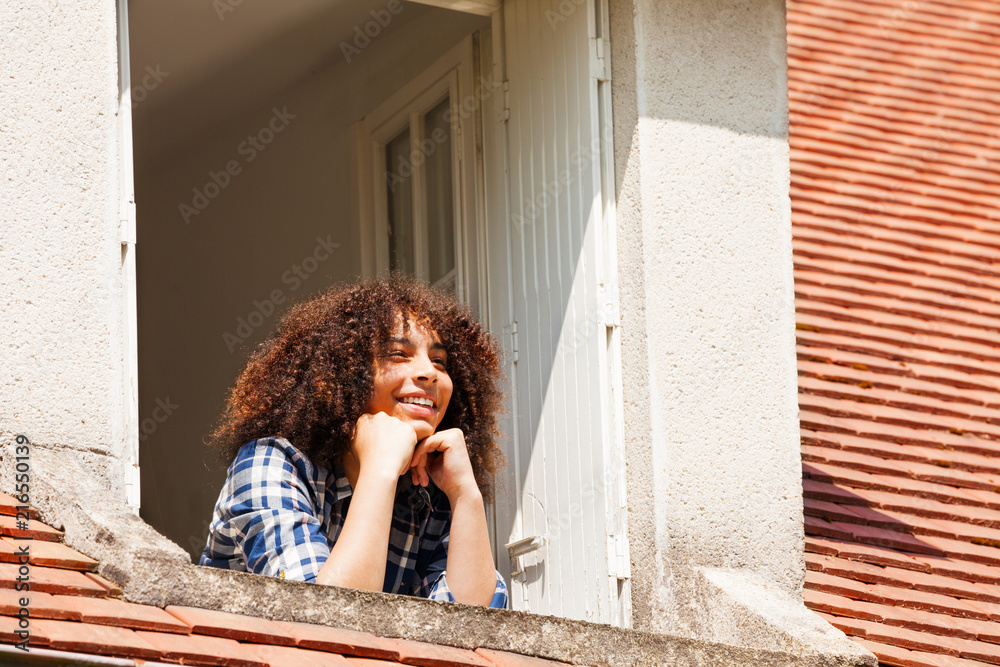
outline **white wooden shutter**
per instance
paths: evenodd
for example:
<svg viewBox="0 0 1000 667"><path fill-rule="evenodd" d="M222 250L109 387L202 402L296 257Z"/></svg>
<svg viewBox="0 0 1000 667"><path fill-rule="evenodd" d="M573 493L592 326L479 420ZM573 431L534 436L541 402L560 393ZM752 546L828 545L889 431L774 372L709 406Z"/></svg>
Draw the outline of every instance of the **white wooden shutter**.
<svg viewBox="0 0 1000 667"><path fill-rule="evenodd" d="M506 127L506 161L494 154L486 166L506 163L506 229L498 230L497 207L493 207L489 222L490 320L495 333L504 337L513 392L507 422L509 471L504 494L498 502L496 521L499 538L514 544L512 562L500 544L503 567L522 572L511 577L513 608L628 627L630 618L619 373L610 104L603 34L607 10L601 0L505 0L502 21L494 22L495 57L504 59L494 74L504 77L504 112L492 120Z"/></svg>

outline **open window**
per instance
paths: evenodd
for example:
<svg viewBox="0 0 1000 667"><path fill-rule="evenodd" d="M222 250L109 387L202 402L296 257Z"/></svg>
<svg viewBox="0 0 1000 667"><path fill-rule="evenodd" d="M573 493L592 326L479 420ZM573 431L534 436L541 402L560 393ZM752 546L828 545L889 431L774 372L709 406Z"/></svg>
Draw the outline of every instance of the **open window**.
<svg viewBox="0 0 1000 667"><path fill-rule="evenodd" d="M564 4L557 11L529 1L433 0L452 9L397 0L345 0L334 3L214 3L229 9L204 16L197 3L137 3L130 7L136 164L139 411L143 518L195 556L204 546L207 523L226 472L203 443L221 411L225 395L250 351L271 331L284 309L333 283L397 269L450 289L474 308L505 348L509 405L502 429L508 467L492 512L497 566L510 578L513 608L627 626L629 598L620 397L608 86L606 1ZM176 41L163 26L184 26L188 38Z"/></svg>

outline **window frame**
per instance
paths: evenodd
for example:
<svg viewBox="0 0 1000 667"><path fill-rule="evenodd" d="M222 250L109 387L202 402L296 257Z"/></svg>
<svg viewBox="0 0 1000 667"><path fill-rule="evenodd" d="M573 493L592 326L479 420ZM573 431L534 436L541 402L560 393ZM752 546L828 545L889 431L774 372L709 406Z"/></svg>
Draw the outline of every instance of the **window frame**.
<svg viewBox="0 0 1000 667"><path fill-rule="evenodd" d="M424 139L422 117L448 97L451 113L452 190L454 219L455 258L455 293L459 299L481 310L485 302L485 280L476 279L474 271L485 251L479 246L483 235L476 232L483 224L477 203L481 195L477 187L476 168L482 168L472 140L479 104L467 111L464 104L468 100L476 100L473 89L473 37L468 36L357 123L358 214L362 245L362 275L367 278L389 272L389 223L386 190L386 144L408 128L410 132L411 155L415 155ZM427 245L424 194L425 185L424 164L413 159L414 198L414 259L417 278L427 279Z"/></svg>
<svg viewBox="0 0 1000 667"><path fill-rule="evenodd" d="M138 348L137 283L136 252L136 211L135 198L131 76L127 2L123 0L117 3L118 46L118 134L119 218L118 222L121 248L121 283L124 365L122 376L123 443L122 457L125 468L125 500L129 508L138 515L141 501L140 486L140 444Z"/></svg>

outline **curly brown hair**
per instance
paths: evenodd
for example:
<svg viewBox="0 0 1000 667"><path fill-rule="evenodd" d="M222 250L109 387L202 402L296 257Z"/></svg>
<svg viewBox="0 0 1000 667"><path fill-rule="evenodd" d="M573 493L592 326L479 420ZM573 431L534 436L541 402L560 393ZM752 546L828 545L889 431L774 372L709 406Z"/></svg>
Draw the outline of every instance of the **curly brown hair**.
<svg viewBox="0 0 1000 667"><path fill-rule="evenodd" d="M359 283L338 285L290 309L281 320L272 336L256 349L228 395L226 407L211 437L223 460L231 461L244 444L260 437L281 437L289 440L313 462L329 467L349 449L358 417L365 413L372 398L375 360L388 343L401 315L407 328L414 322L437 333L447 351L447 370L455 387L439 429L458 428L463 431L478 484L487 500L493 497L493 473L506 462L494 439L498 434L496 419L503 399L497 385L501 371L497 344L470 309L453 297L407 277L395 275Z"/></svg>

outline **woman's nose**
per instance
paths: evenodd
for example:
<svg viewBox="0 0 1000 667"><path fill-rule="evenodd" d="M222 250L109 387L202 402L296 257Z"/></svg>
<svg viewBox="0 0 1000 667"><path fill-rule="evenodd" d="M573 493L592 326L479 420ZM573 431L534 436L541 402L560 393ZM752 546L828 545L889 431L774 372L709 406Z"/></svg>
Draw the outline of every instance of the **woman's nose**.
<svg viewBox="0 0 1000 667"><path fill-rule="evenodd" d="M425 381L437 381L437 370L429 356L425 354L418 354L413 359L413 376L417 379Z"/></svg>

